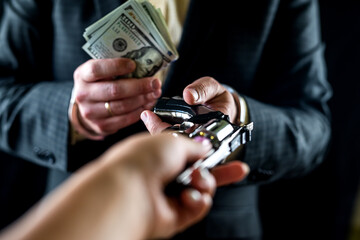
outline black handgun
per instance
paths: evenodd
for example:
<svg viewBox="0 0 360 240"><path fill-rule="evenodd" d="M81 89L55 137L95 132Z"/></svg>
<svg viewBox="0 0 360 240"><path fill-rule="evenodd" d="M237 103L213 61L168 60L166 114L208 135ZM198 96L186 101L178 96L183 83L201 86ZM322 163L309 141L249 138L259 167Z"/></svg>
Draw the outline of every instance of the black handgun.
<svg viewBox="0 0 360 240"><path fill-rule="evenodd" d="M168 129L187 135L190 138L200 142L206 139L210 141L212 145L212 149L208 153L204 159L200 159L190 166L187 167L166 189L167 194L171 195L178 194L181 189L188 186L191 182L191 175L194 170L204 168L210 169L224 162L227 157L239 147L247 142L251 141L251 133L253 129L253 123L239 126L231 123L228 116L219 111L214 111L202 105L188 105L181 97L174 97L170 98L164 97L159 100L154 108L153 112L159 116L164 121L173 125Z"/></svg>

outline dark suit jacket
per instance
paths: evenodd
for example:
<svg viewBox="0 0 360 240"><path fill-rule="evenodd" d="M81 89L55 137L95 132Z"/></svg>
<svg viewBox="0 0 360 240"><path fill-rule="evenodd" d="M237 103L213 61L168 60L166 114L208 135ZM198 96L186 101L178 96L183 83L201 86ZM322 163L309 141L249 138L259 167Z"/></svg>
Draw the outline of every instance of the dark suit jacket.
<svg viewBox="0 0 360 240"><path fill-rule="evenodd" d="M323 46L320 38L319 29L317 2L308 0L281 1L277 0L261 1L232 1L222 2L209 0L205 1L198 0L191 3L179 49L180 58L171 67L164 89L165 96L180 95L186 85L202 76L212 76L220 82L231 86L244 96L247 102L251 119L254 123L253 140L248 144L242 157L251 166L251 174L245 181L218 189L211 212L205 220L181 235L192 234L200 237L233 238L248 238L260 236L261 232L257 209L257 185L279 179L300 176L310 171L322 161L330 135L328 114L326 103L332 92L326 80L325 67L323 59ZM119 5L121 1L111 0L52 0L9 0L5 1L4 20L1 26L0 44L0 119L1 123L0 150L12 156L26 160L49 169L48 189L53 188L71 172L100 154L114 142L138 131L145 130L141 123L123 130L101 142L85 141L73 147L69 147L69 125L67 112L73 83L73 71L90 57L80 48L85 42L81 35L85 28ZM8 157L6 161L10 165L13 157Z"/></svg>
<svg viewBox="0 0 360 240"><path fill-rule="evenodd" d="M306 239L310 236L314 239L341 240L354 238L356 236L350 236L351 220L355 213L356 195L359 191L360 171L359 157L360 153L360 125L360 113L358 105L360 101L360 84L358 70L360 63L359 55L360 51L360 32L358 27L360 23L360 1L354 1L350 0L339 2L323 0L319 2L323 40L326 45L325 54L328 70L328 81L333 86L334 94L328 105L332 113L332 138L330 152L321 166L304 178L264 185L260 189L260 212L270 218L276 213L280 221L269 221L265 218L263 226L264 239L289 239L289 234L298 233L291 240ZM291 221L288 219L294 215L297 217Z"/></svg>

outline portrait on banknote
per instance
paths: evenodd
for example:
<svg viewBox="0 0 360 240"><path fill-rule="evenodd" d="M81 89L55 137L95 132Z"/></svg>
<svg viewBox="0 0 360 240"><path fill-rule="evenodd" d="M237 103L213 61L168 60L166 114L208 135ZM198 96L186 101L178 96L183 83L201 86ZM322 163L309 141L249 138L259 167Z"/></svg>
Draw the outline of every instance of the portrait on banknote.
<svg viewBox="0 0 360 240"><path fill-rule="evenodd" d="M129 58L136 62L136 70L128 77L139 78L152 76L162 68L166 68L172 62L178 59L179 56L176 48L172 41L163 16L160 10L155 8L151 3L145 0L129 0L100 19L85 29L83 36L87 42L83 45L83 49L94 59L116 58L120 57Z"/></svg>
<svg viewBox="0 0 360 240"><path fill-rule="evenodd" d="M122 57L133 59L136 63L136 68L131 77L137 78L144 77L152 76L162 67L163 63L162 55L155 48L151 47L142 47L142 48L134 50L129 52L125 55Z"/></svg>

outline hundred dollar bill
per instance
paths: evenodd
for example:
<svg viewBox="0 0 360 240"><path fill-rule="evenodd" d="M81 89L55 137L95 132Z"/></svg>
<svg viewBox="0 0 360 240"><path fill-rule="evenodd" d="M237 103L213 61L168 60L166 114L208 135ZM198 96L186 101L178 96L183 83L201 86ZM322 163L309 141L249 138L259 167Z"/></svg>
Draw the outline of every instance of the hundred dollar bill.
<svg viewBox="0 0 360 240"><path fill-rule="evenodd" d="M96 22L86 28L84 33L83 36L87 42L94 34L95 34L103 28L109 21L112 17L114 13L118 11L120 7L117 8L106 15Z"/></svg>
<svg viewBox="0 0 360 240"><path fill-rule="evenodd" d="M96 33L82 48L92 57L96 59L123 57L133 59L137 65L136 69L130 77L140 78L154 75L160 68L165 67L172 61L160 48L158 45L146 32L142 31L138 23L126 12L122 12L116 19L112 18L103 28L103 31Z"/></svg>
<svg viewBox="0 0 360 240"><path fill-rule="evenodd" d="M118 15L125 11L141 26L142 30L147 32L157 43L162 50L168 52L169 57L172 59L178 55L178 53L169 36L166 25L164 27L162 19L163 15L159 16L153 6L149 1L145 0L130 0L125 3L108 14L90 26L86 28L83 36L88 42L98 31L102 31L104 26L113 18L118 18Z"/></svg>
<svg viewBox="0 0 360 240"><path fill-rule="evenodd" d="M96 22L86 28L84 33L83 36L87 41L94 35L99 31L101 31L104 26L113 18L116 13L120 13L123 11L127 11L139 24L139 14L136 14L134 8L136 8L139 12L139 8L136 5L138 4L137 0L129 0L106 15Z"/></svg>
<svg viewBox="0 0 360 240"><path fill-rule="evenodd" d="M179 55L178 54L177 50L172 41L169 33L163 16L160 9L155 9L154 7L149 1L145 0L137 0L141 5L148 15L154 24L155 27L158 31L166 43L169 48L173 51L175 55Z"/></svg>
<svg viewBox="0 0 360 240"><path fill-rule="evenodd" d="M160 29L156 23L156 19L154 19L149 10L149 6L144 4L147 3L153 7L151 3L146 0L146 1L141 2L141 0L134 0L128 3L134 3L129 5L129 6L125 8L125 12L126 11L142 26L147 29L149 34L154 38L161 48L168 52L169 57L173 59L177 55L177 51L175 47L172 42L167 41L166 37L167 30L166 32L160 31Z"/></svg>
<svg viewBox="0 0 360 240"><path fill-rule="evenodd" d="M106 58L125 57L133 59L137 63L137 67L134 73L130 77L144 77L153 75L161 68L167 67L170 62L175 61L178 57L178 53L175 46L172 42L162 15L152 5L148 0L129 0L93 24L86 28L83 35L87 42L82 48L93 58Z"/></svg>

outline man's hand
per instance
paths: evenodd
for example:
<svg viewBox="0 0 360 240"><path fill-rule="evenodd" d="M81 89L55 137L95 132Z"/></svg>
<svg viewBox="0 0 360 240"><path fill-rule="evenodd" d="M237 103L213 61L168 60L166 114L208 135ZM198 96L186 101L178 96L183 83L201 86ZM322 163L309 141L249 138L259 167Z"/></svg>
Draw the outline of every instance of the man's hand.
<svg viewBox="0 0 360 240"><path fill-rule="evenodd" d="M102 159L109 162L110 169L118 169L115 165L120 164L122 173L117 173L118 176L126 176L130 173L140 178L140 182L131 177L127 177L126 180L133 179L124 183L133 193L138 192L136 199L133 199L130 205L136 203L139 220L136 220L139 231L141 225L147 226L147 234L146 238L159 238L169 237L175 233L183 230L203 218L209 210L212 203L212 197L214 194L216 185L223 185L235 182L244 178L247 174L248 169L243 168L240 162L234 162L229 165L225 165L214 169L211 175L207 169L193 171L190 187L182 192L179 197L170 197L165 194L164 190L165 186L173 180L184 168L187 163L193 163L197 160L204 157L211 148L210 142L198 143L182 136L175 137L170 134L159 134L155 136L138 135L114 147ZM139 187L134 183L139 182Z"/></svg>
<svg viewBox="0 0 360 240"><path fill-rule="evenodd" d="M238 114L236 104L233 95L224 87L218 82L214 79L210 77L204 77L197 80L191 84L186 87L183 92L183 97L186 103L190 105L194 105L201 104L215 111L220 111L230 117L230 121L234 122L235 118ZM141 118L148 130L152 135L158 134L171 125L167 123L161 121L159 117L155 114L150 111L145 111L141 113Z"/></svg>
<svg viewBox="0 0 360 240"><path fill-rule="evenodd" d="M199 79L185 88L183 92L183 98L188 104L193 105L201 104L206 106L211 109L220 111L230 116L233 121L237 113L237 108L232 94L225 89L222 85L212 78L208 77L204 77ZM216 184L218 187L232 183L234 180L239 181L243 180L248 174L250 170L248 165L240 161L233 161L226 164L219 165L211 170L216 179ZM147 110L141 113L141 118L148 130L153 135L160 134L163 130L171 126L169 123L163 122L154 112ZM228 181L229 177L233 181Z"/></svg>
<svg viewBox="0 0 360 240"><path fill-rule="evenodd" d="M76 110L79 112L75 114L79 123L91 134L85 136L94 139L102 139L103 137L113 133L136 122L140 119L140 113L145 110L152 108L161 94L161 82L157 79L153 77L138 79L124 77L134 71L136 67L132 60L124 58L117 58L115 59L104 59L90 60L78 67L74 73L74 82L73 97L77 106ZM72 123L75 120L71 119Z"/></svg>
<svg viewBox="0 0 360 240"><path fill-rule="evenodd" d="M183 92L183 97L186 103L190 105L194 105L201 104L207 107L216 111L220 111L230 117L230 121L234 122L235 118L237 115L237 108L234 99L233 95L223 86L217 81L210 77L204 77L195 81L191 84L186 87Z"/></svg>

